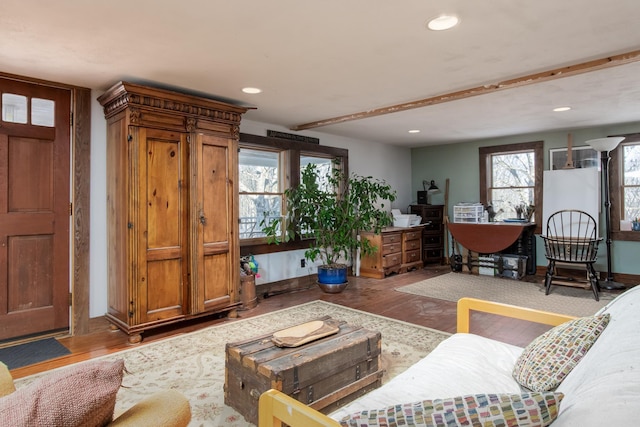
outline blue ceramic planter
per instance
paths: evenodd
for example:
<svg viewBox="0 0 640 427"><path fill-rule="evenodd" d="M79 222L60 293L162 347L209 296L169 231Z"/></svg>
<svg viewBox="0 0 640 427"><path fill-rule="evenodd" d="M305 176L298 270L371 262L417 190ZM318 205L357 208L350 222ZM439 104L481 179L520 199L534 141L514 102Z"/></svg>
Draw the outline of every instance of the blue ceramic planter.
<svg viewBox="0 0 640 427"><path fill-rule="evenodd" d="M347 282L347 268L346 266L339 268L332 267L326 266L318 266L318 282L325 284L341 284Z"/></svg>

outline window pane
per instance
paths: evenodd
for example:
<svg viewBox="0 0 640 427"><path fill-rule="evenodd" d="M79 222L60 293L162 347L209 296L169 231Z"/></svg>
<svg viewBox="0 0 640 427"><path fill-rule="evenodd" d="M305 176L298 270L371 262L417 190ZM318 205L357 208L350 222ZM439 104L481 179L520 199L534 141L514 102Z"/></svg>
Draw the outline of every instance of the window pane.
<svg viewBox="0 0 640 427"><path fill-rule="evenodd" d="M275 152L245 149L241 148L239 154L239 180L240 192L278 193L280 191L279 186L279 153Z"/></svg>
<svg viewBox="0 0 640 427"><path fill-rule="evenodd" d="M239 194L240 239L265 237L260 224L264 218L271 219L282 217L282 203L283 197L280 185L280 153L275 151L269 151L241 148L239 154Z"/></svg>
<svg viewBox="0 0 640 427"><path fill-rule="evenodd" d="M623 148L624 170L624 185L640 185L640 144L635 145L624 145Z"/></svg>
<svg viewBox="0 0 640 427"><path fill-rule="evenodd" d="M624 203L624 212L622 212L623 219L630 220L635 220L640 217L640 144L627 144L623 146L623 168L624 172L623 179Z"/></svg>
<svg viewBox="0 0 640 427"><path fill-rule="evenodd" d="M309 164L315 164L318 171L319 185L321 189L325 190L325 191L329 189L329 184L328 179L332 169L333 159L312 156L300 155L300 166L301 172Z"/></svg>
<svg viewBox="0 0 640 427"><path fill-rule="evenodd" d="M532 152L519 153L496 155L492 156L492 187L517 187L534 186L535 182L535 160L533 151Z"/></svg>
<svg viewBox="0 0 640 427"><path fill-rule="evenodd" d="M624 199L625 206L624 219L632 221L640 218L640 187L632 187L628 188L625 188L624 194L625 200Z"/></svg>
<svg viewBox="0 0 640 427"><path fill-rule="evenodd" d="M497 221L512 218L517 218L517 214L515 208L517 206L533 204L534 196L534 188L520 188L518 189L492 189L490 192L491 201L490 202L497 213L495 219Z"/></svg>
<svg viewBox="0 0 640 427"><path fill-rule="evenodd" d="M2 120L6 122L19 123L27 124L27 97L19 95L7 93L2 93Z"/></svg>
<svg viewBox="0 0 640 427"><path fill-rule="evenodd" d="M50 127L54 127L54 120L55 102L51 100L36 98L31 99L31 123L34 125L45 126Z"/></svg>
<svg viewBox="0 0 640 427"><path fill-rule="evenodd" d="M267 219L266 224L270 223L272 219L281 218L282 204L282 196L268 196L260 194L240 194L239 199L241 216L240 217L240 239L256 238L265 237L260 224L263 219Z"/></svg>

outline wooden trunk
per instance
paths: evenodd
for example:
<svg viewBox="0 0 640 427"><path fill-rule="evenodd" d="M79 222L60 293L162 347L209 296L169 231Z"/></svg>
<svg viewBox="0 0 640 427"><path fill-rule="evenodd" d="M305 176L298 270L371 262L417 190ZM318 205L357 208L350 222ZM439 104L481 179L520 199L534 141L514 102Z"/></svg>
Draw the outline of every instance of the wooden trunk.
<svg viewBox="0 0 640 427"><path fill-rule="evenodd" d="M340 332L296 348L282 348L275 346L271 339L272 333L241 342L230 343L226 345L225 385L225 403L238 411L251 423L258 424L258 399L262 393L272 388L282 391L314 409L328 413L380 386L383 372L380 359L381 349L381 334L361 327L340 323ZM330 319L326 317L320 320Z"/></svg>

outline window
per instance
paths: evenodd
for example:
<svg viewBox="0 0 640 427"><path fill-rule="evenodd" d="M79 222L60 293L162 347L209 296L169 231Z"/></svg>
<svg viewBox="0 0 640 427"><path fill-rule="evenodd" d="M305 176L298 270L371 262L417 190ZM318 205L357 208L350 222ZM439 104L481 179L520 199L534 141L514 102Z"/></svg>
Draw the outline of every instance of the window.
<svg viewBox="0 0 640 427"><path fill-rule="evenodd" d="M26 96L8 93L3 93L1 98L2 104L2 121L10 123L28 124L29 111L27 107L30 99L31 106L30 111L31 119L30 124L35 125L49 127L54 127L55 102L52 100L37 98L27 98Z"/></svg>
<svg viewBox="0 0 640 427"><path fill-rule="evenodd" d="M282 216L283 202L283 188L281 172L281 159L283 155L277 151L240 148L239 153L239 203L240 229L239 233L240 239L260 238L265 236L260 225L261 221L266 218L276 218Z"/></svg>
<svg viewBox="0 0 640 427"><path fill-rule="evenodd" d="M620 220L626 220L631 221L636 218L640 217L640 134L628 134L626 135L614 135L626 137L621 144L610 153L611 158L609 166L611 207L611 218L612 240L640 241L640 232L634 231L620 231Z"/></svg>
<svg viewBox="0 0 640 427"><path fill-rule="evenodd" d="M640 218L640 142L625 144L621 145L622 153L622 162L623 166L622 171L622 193L621 202L623 203L622 212L622 219L633 221Z"/></svg>
<svg viewBox="0 0 640 427"><path fill-rule="evenodd" d="M239 220L241 255L256 254L298 249L308 246L300 239L276 245L267 244L261 223L265 216L273 218L280 217L284 214L284 193L287 188L297 185L300 181L301 171L307 164L312 163L329 172L333 166L334 160L338 160L347 175L348 173L348 150L311 143L241 133L239 144Z"/></svg>
<svg viewBox="0 0 640 427"><path fill-rule="evenodd" d="M497 213L496 220L500 220L517 217L516 208L525 205L534 205L537 212L541 212L542 208L543 142L536 142L479 148L480 166L480 200L485 206L491 204ZM533 221L536 217L534 212Z"/></svg>

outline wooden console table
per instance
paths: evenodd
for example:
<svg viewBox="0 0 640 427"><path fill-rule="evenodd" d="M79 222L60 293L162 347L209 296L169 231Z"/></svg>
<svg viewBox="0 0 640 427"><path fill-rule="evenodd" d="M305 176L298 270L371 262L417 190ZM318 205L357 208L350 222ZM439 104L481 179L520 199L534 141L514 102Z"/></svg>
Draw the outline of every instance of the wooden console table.
<svg viewBox="0 0 640 427"><path fill-rule="evenodd" d="M536 265L535 258L535 238L533 234L535 227L535 223L505 222L490 222L488 223L448 223L448 228L453 240L471 252L479 254L495 254L511 249L514 254L527 256L527 274L534 274ZM469 254L467 261L470 271L472 266L478 265Z"/></svg>

